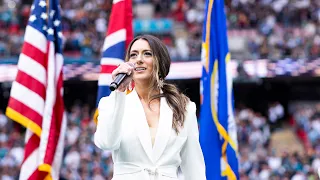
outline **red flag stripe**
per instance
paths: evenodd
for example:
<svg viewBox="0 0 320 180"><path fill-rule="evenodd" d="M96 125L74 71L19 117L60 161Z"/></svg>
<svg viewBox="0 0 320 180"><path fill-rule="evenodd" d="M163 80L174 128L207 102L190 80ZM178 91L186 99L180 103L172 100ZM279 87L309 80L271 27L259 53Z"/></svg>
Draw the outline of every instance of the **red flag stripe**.
<svg viewBox="0 0 320 180"><path fill-rule="evenodd" d="M25 42L22 49L22 53L31 58L40 64L46 69L47 67L47 54L44 53L32 45L27 42Z"/></svg>
<svg viewBox="0 0 320 180"><path fill-rule="evenodd" d="M113 5L112 10L113 8L113 10L110 16L109 27L107 31L107 36L125 27L125 19L123 18L117 18L120 17L124 17L123 15L125 8L125 1L121 1Z"/></svg>
<svg viewBox="0 0 320 180"><path fill-rule="evenodd" d="M37 170L35 171L34 172L29 178L28 176L28 180L44 180L48 174L49 173L45 172L42 171Z"/></svg>
<svg viewBox="0 0 320 180"><path fill-rule="evenodd" d="M38 148L40 142L40 138L35 134L32 134L28 141L26 142L25 149L23 164L25 160L29 157L32 152Z"/></svg>
<svg viewBox="0 0 320 180"><path fill-rule="evenodd" d="M126 32L126 49L132 40L134 36L132 25L133 14L132 11L132 2L131 0L127 0L127 3L125 4L126 8L125 11L126 15L125 22L125 27L127 31Z"/></svg>
<svg viewBox="0 0 320 180"><path fill-rule="evenodd" d="M110 75L113 71L113 70L117 68L117 66L111 65L101 65L101 73L110 73Z"/></svg>
<svg viewBox="0 0 320 180"><path fill-rule="evenodd" d="M44 160L44 164L52 164L53 161L56 153L59 138L60 134L60 130L62 126L64 109L63 98L61 93L61 89L63 84L63 76L61 72L60 71L59 77L57 82L56 97L55 103L53 108L55 113L53 114L52 115L51 123L49 131L49 134L45 159Z"/></svg>
<svg viewBox="0 0 320 180"><path fill-rule="evenodd" d="M36 93L44 99L45 99L46 88L45 87L42 83L25 73L25 72L18 70L17 76L16 77L16 81L23 85L32 91Z"/></svg>
<svg viewBox="0 0 320 180"><path fill-rule="evenodd" d="M48 139L48 143L47 147L46 154L44 161L45 164L52 164L54 157L56 149L56 147L58 144L58 138L60 134L59 130L61 129L62 117L63 113L59 107L61 104L59 98L57 98L57 101L59 101L55 104L54 109L59 112L57 112L54 114L53 114L51 123L49 135Z"/></svg>
<svg viewBox="0 0 320 180"><path fill-rule="evenodd" d="M14 110L22 115L33 122L38 126L41 128L42 116L32 109L30 108L26 105L22 103L16 99L12 97L10 97L9 102L9 108L10 108ZM31 122L18 122L21 124L25 126L26 127L28 127L28 124Z"/></svg>

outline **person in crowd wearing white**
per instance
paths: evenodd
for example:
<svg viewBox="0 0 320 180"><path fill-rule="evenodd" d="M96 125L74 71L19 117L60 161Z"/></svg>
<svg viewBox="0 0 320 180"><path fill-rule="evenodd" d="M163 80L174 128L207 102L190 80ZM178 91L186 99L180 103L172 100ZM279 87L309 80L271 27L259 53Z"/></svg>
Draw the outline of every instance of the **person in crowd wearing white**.
<svg viewBox="0 0 320 180"><path fill-rule="evenodd" d="M112 73L113 79L120 73L125 73L128 75L121 85L107 97L103 97L100 101L98 107L99 113L97 127L94 137L94 141L96 146L104 150L112 150L112 156L114 164L113 180L148 180L152 179L161 180L178 180L178 169L180 168L185 180L205 180L205 165L203 156L199 141L199 136L196 113L196 107L195 103L191 101L173 85L163 81L169 72L171 61L168 51L164 44L156 37L149 35L143 35L135 38L129 45L126 53L125 62L120 64ZM131 89L130 93L126 90ZM134 88L131 86L134 82Z"/></svg>

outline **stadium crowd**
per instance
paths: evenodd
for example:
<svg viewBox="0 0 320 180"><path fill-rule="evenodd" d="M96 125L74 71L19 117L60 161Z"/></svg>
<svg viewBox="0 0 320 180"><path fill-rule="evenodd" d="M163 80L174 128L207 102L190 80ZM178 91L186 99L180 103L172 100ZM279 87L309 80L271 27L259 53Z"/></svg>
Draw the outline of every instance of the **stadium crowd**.
<svg viewBox="0 0 320 180"><path fill-rule="evenodd" d="M287 123L280 123L284 122L283 109L279 103L276 103L271 105L268 111L268 117L265 117L249 108L243 108L239 110L236 117L238 126L238 138L240 158L240 179L247 180L278 180L282 179L299 180L314 180L319 179L317 172L320 166L320 131L319 127L320 121L319 116L320 108L314 108L310 113L310 109L299 109L299 111L292 111L291 117L297 117L297 122L300 126L304 126L307 124L313 124L312 126L308 126L307 132L309 132L306 141L313 141L312 145L307 150L305 147L303 152L296 151L294 144L284 149L276 150L281 144L271 145L270 138L273 134L285 129ZM292 129L296 129L297 126L293 126ZM298 131L297 136L293 138L299 137Z"/></svg>
<svg viewBox="0 0 320 180"><path fill-rule="evenodd" d="M312 59L320 56L320 2L311 0L226 0L226 8L230 50L234 59L244 60L245 59L258 59L265 58L277 60L287 57ZM201 48L201 38L202 26L204 18L204 8L205 4L204 0L167 0L163 1L155 0L133 0L135 19L141 19L141 11L136 9L142 7L151 12L148 18L153 19L166 18L174 21L171 32L157 32L157 34L166 44L174 60L200 60ZM63 34L65 38L64 54L68 57L85 57L88 61L100 59L100 52L108 25L108 20L112 5L112 0L93 0L89 1L81 0L71 0L69 1L61 1ZM2 0L0 6L0 57L17 57L20 53L23 40L24 29L28 21L30 11L31 1L11 0Z"/></svg>
<svg viewBox="0 0 320 180"><path fill-rule="evenodd" d="M320 105L312 110L308 109L300 109L291 116L295 117L296 127L301 126L308 132L307 141L311 143L304 153L291 152L290 150L276 153L274 148L270 144L270 137L282 127L280 125L275 129L270 128L274 122L283 118L282 107L278 105L270 107L269 112L269 117L265 117L261 113L255 112L249 108L237 108L235 117L237 124L239 150L240 176L243 180L247 179L251 180L284 179L300 180L301 179L315 180L318 178L316 172L320 165L320 120L319 116L320 110ZM68 112L68 121L63 162L60 175L62 179L91 179L96 180L111 179L112 175L112 158L109 151L102 151L95 146L92 140L96 125L91 119L91 114L88 105L75 104ZM23 159L24 135L21 126L8 119L1 111L0 114L0 178L4 180L10 180L17 179L20 165Z"/></svg>

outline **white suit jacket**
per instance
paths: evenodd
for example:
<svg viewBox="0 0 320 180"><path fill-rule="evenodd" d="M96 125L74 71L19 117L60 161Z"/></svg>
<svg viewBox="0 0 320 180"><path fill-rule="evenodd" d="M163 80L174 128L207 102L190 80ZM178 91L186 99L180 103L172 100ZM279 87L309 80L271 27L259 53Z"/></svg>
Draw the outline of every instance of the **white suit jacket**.
<svg viewBox="0 0 320 180"><path fill-rule="evenodd" d="M134 89L130 94L126 95L125 93L113 91L108 97L101 98L98 107L99 112L97 128L94 137L95 145L104 150L112 150L112 154L114 165L114 171L113 180L178 180L177 170L180 167L185 180L205 180L205 166L202 151L199 142L199 137L196 114L196 105L191 101L187 106L186 116L183 129L182 127L177 135L172 126L173 114L164 97L160 99L160 113L158 129L156 135L154 145L152 145L150 133L143 107L137 93Z"/></svg>

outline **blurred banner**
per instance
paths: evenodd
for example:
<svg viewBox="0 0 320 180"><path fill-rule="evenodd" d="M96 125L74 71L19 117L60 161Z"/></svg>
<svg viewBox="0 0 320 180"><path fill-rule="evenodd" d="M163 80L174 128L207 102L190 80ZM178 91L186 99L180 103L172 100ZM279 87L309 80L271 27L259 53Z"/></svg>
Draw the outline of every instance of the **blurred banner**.
<svg viewBox="0 0 320 180"><path fill-rule="evenodd" d="M159 18L161 19L136 19L133 21L133 25L135 34L149 33L154 34L160 34L171 33L173 29L173 20L171 19Z"/></svg>
<svg viewBox="0 0 320 180"><path fill-rule="evenodd" d="M230 64L231 68L232 76L235 81L242 79L250 81L250 79L263 78L292 77L320 77L320 59L310 60L294 60L289 58L287 59L274 61L266 59L237 61L239 60L231 60ZM97 63L90 62L79 60L81 61L73 60L74 61L67 60L63 68L64 74L64 80L94 81L98 80L100 72L100 65ZM202 66L200 61L188 61L184 62L173 62L171 66L170 72L167 78L171 80L188 79L199 79L201 76L201 72ZM15 79L17 72L17 67L16 62L9 61L11 62L9 63L0 64L0 82L10 82Z"/></svg>
<svg viewBox="0 0 320 180"><path fill-rule="evenodd" d="M228 48L227 36L226 19L224 11L224 0L206 0L205 22L203 26L202 43L202 66L203 64L200 88L201 97L200 120L200 142L206 166L206 178L209 180L217 180L222 179L235 180L239 178L238 146L236 125L234 117L232 78L230 55Z"/></svg>

